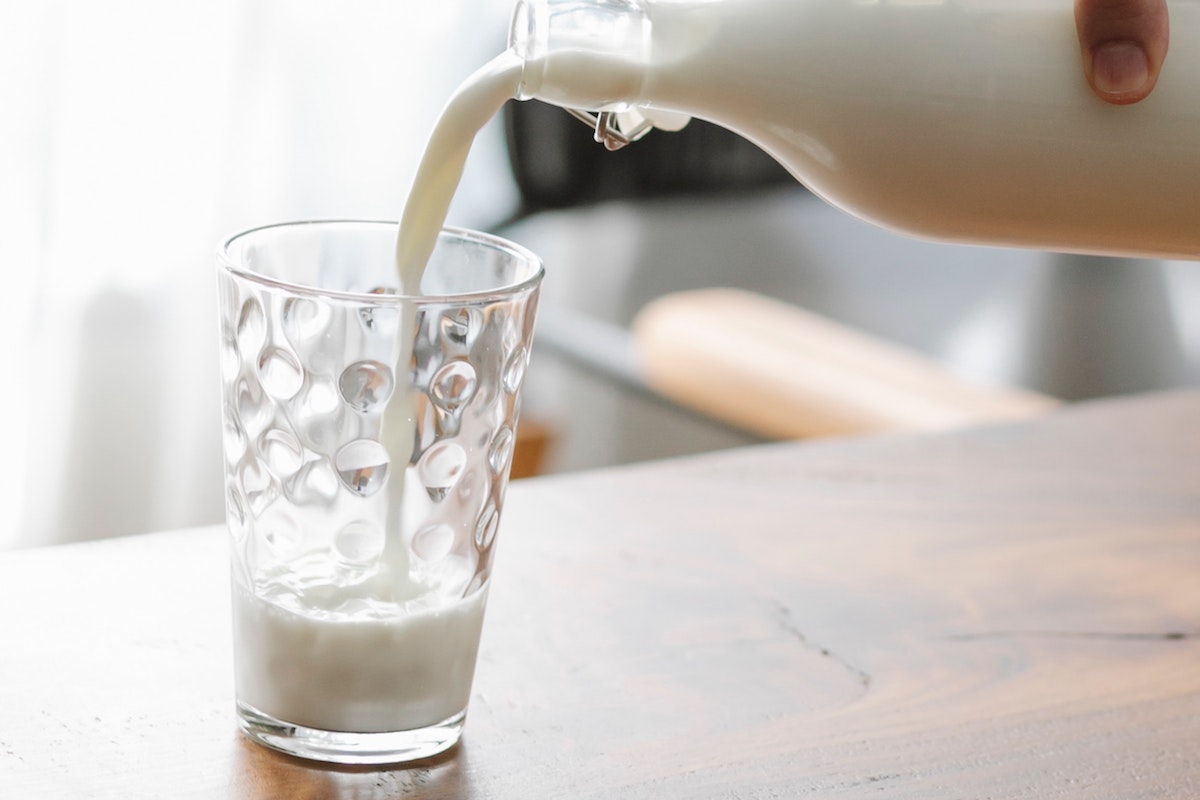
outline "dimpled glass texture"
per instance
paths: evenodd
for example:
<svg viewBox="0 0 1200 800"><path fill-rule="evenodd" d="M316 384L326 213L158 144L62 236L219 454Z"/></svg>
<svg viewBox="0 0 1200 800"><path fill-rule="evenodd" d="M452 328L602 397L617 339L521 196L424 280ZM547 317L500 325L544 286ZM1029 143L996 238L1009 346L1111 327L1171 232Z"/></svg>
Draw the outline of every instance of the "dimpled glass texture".
<svg viewBox="0 0 1200 800"><path fill-rule="evenodd" d="M401 295L394 258L397 225L371 222L313 222L265 227L233 237L218 252L225 493L231 548L235 680L239 726L251 739L293 755L347 764L388 764L430 757L456 744L463 728L513 447L542 271L539 260L521 247L481 233L444 229L416 296Z"/></svg>
<svg viewBox="0 0 1200 800"><path fill-rule="evenodd" d="M220 326L227 517L233 548L234 581L252 592L260 575L277 572L299 559L327 556L346 565L367 567L381 553L388 519L400 514L411 571L445 601L464 597L485 587L511 462L524 372L528 361L541 269L533 254L497 238L462 230L443 230L417 297L400 297L393 257L397 227L390 223L330 222L273 226L241 234L226 245L219 260ZM395 393L409 389L413 435L396 437L384 431L384 412ZM389 508L388 481L404 480L403 508ZM404 352L402 325L416 331L411 354Z"/></svg>

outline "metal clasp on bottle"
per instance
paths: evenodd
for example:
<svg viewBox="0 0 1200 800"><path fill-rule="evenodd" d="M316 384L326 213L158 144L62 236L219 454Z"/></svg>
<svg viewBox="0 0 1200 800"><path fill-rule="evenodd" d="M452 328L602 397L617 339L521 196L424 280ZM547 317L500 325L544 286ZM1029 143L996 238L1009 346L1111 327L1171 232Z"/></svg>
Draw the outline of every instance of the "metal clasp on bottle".
<svg viewBox="0 0 1200 800"><path fill-rule="evenodd" d="M615 151L645 136L654 126L651 122L643 117L638 116L637 122L629 132L621 130L618 112L602 111L596 114L576 109L567 108L568 112L594 129L594 139L605 146L608 151Z"/></svg>

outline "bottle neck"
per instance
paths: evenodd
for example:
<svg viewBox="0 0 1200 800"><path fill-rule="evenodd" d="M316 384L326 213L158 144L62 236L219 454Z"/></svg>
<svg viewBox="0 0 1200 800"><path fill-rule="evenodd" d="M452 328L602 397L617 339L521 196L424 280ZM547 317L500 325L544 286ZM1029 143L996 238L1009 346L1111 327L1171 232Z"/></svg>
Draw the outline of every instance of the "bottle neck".
<svg viewBox="0 0 1200 800"><path fill-rule="evenodd" d="M510 29L509 47L522 61L524 66L516 98L522 100L537 99L559 106L590 111L622 111L638 103L650 50L650 23L643 0L519 0L515 8Z"/></svg>
<svg viewBox="0 0 1200 800"><path fill-rule="evenodd" d="M646 86L652 82L652 8L655 0L519 0L514 12L509 36L510 50L523 62L522 76L516 95L519 100L536 99L562 107L594 127L596 139L615 150L641 137L652 128L675 131L683 128L691 118L686 114L647 107Z"/></svg>

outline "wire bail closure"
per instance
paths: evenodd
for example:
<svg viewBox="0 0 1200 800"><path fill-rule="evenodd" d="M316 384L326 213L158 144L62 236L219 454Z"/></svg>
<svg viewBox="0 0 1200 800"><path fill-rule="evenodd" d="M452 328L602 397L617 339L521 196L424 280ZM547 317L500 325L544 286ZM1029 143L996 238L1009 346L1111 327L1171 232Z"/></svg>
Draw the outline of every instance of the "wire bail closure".
<svg viewBox="0 0 1200 800"><path fill-rule="evenodd" d="M654 126L648 119L641 118L631 131L625 132L620 129L618 113L610 111L602 111L597 114L570 108L566 108L569 113L589 126L594 128L594 140L602 144L610 151L615 151L645 136Z"/></svg>

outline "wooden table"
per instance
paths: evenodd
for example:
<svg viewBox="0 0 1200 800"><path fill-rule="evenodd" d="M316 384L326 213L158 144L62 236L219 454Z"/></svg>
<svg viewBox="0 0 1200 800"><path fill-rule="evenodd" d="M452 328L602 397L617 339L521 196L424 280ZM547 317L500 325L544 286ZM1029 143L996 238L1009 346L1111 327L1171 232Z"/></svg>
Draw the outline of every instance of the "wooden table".
<svg viewBox="0 0 1200 800"><path fill-rule="evenodd" d="M466 737L449 756L396 771L320 768L275 754L240 738L232 710L225 541L215 528L4 554L0 564L0 798L641 798L854 798L927 800L977 798L1198 798L1200 787L1200 394L1177 394L1081 406L1029 423L926 437L869 438L810 445L779 445L581 475L532 480L512 485Z"/></svg>

